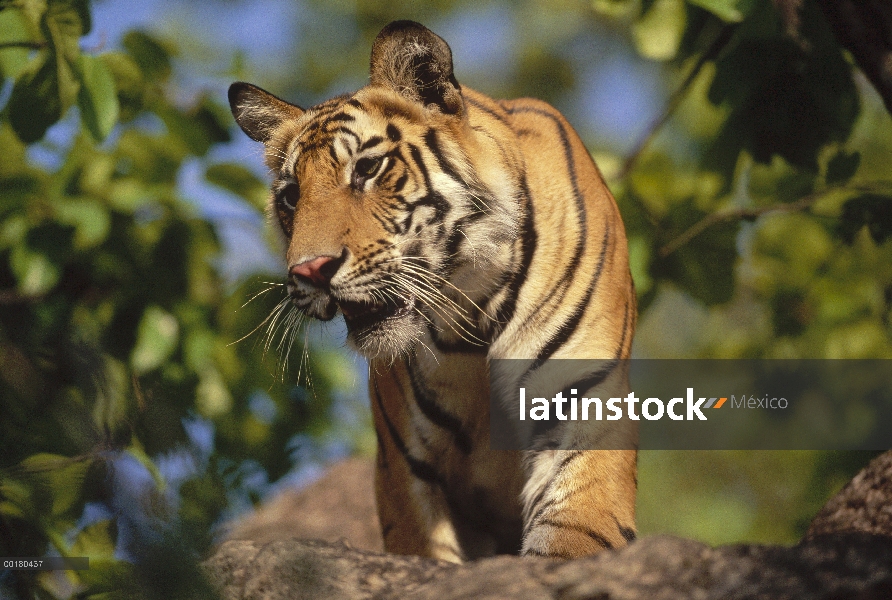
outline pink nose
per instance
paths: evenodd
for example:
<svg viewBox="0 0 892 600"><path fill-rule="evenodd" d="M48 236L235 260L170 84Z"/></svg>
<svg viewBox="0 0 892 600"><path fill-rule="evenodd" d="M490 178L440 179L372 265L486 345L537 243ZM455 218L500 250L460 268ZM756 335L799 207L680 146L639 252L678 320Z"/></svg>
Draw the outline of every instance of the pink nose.
<svg viewBox="0 0 892 600"><path fill-rule="evenodd" d="M289 272L292 277L302 278L309 281L317 287L322 287L328 284L340 265L340 261L338 257L320 256L291 267Z"/></svg>

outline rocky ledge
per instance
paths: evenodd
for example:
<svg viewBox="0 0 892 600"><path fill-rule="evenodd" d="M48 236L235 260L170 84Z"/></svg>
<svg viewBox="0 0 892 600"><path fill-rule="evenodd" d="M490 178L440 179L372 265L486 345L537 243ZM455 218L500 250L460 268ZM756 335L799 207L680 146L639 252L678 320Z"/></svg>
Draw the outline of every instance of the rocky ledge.
<svg viewBox="0 0 892 600"><path fill-rule="evenodd" d="M665 536L643 537L625 548L593 557L567 561L502 556L459 565L415 557L393 555L352 547L349 542L297 539L233 539L223 544L204 566L225 600L298 598L334 600L361 599L428 600L471 599L588 600L825 599L892 599L892 451L877 457L819 512L802 541L793 547L742 544L715 548L695 541ZM370 481L361 470L371 467L354 463L357 481ZM369 514L348 517L367 522ZM316 486L316 496L326 485L325 479ZM298 526L284 527L280 530L301 531ZM284 518L300 520L300 512ZM314 493L310 487L303 501ZM344 481L343 470L336 474Z"/></svg>

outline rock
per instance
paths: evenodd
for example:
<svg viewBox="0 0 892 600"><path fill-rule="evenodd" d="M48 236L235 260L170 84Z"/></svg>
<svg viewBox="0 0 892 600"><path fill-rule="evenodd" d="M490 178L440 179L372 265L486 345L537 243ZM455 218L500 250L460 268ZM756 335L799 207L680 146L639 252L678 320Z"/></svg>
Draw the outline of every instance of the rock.
<svg viewBox="0 0 892 600"><path fill-rule="evenodd" d="M857 531L892 536L892 452L886 452L875 458L861 471L837 494L826 503L813 520L806 533L806 538L832 532Z"/></svg>
<svg viewBox="0 0 892 600"><path fill-rule="evenodd" d="M458 565L416 557L393 555L354 549L343 543L295 539L266 542L255 540L234 540L224 543L204 567L225 600L296 598L410 600L504 599L555 600L710 600L760 599L875 600L892 598L892 516L892 451L877 458L820 511L804 540L792 547L745 544L714 548L700 542L667 536L655 536L637 540L625 548L582 559L567 561L501 556Z"/></svg>
<svg viewBox="0 0 892 600"><path fill-rule="evenodd" d="M318 480L302 490L288 490L275 497L258 510L232 524L227 539L251 540L260 543L293 538L319 539L333 542L345 539L356 549L383 551L382 537L374 500L374 465L370 459L352 458L334 465Z"/></svg>

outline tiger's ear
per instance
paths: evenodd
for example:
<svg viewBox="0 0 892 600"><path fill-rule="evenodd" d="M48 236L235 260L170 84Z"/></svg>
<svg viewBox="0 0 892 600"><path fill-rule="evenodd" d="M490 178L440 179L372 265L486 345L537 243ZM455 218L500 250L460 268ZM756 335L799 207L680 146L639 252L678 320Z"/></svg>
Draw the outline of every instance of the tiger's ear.
<svg viewBox="0 0 892 600"><path fill-rule="evenodd" d="M460 86L454 76L451 49L443 39L416 22L404 20L390 23L378 35L373 45L371 56L371 85L390 88L406 98L425 104L437 106L444 114L462 115L464 107Z"/></svg>
<svg viewBox="0 0 892 600"><path fill-rule="evenodd" d="M236 82L229 87L228 95L231 111L241 129L252 139L260 142L267 143L284 120L293 120L299 118L305 111L299 107L282 100L260 88L243 82Z"/></svg>

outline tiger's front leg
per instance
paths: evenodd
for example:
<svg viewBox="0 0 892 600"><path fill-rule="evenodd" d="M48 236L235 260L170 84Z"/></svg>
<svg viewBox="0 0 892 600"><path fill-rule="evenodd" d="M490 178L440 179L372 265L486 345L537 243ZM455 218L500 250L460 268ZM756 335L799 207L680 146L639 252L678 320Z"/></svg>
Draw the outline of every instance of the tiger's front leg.
<svg viewBox="0 0 892 600"><path fill-rule="evenodd" d="M528 476L523 492L524 504L524 533L522 555L569 558L593 554L600 551L624 546L635 538L636 450L547 450L527 453L525 458Z"/></svg>
<svg viewBox="0 0 892 600"><path fill-rule="evenodd" d="M400 360L384 365L373 363L370 379L371 405L378 442L376 473L376 495L385 548L388 552L421 555L454 562L461 562L500 553L516 554L520 549L522 508L519 501L523 478L519 452L489 450L488 422L476 408L487 399L482 357L440 357L433 365L460 385L451 388L447 381L438 380L436 372L425 371L419 359ZM463 373L461 378L455 379L454 373Z"/></svg>
<svg viewBox="0 0 892 600"><path fill-rule="evenodd" d="M436 468L419 449L412 448L410 414L404 405L406 394L394 369L371 374L369 383L373 418L378 443L376 465L375 493L385 550L391 553L426 556L452 562L461 562L465 560L443 491L441 477Z"/></svg>

